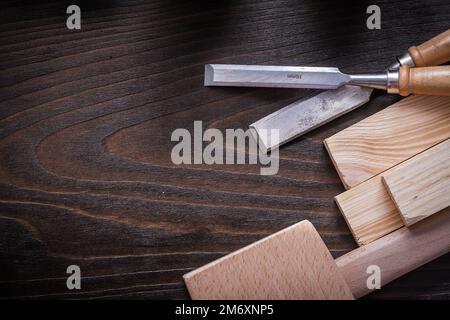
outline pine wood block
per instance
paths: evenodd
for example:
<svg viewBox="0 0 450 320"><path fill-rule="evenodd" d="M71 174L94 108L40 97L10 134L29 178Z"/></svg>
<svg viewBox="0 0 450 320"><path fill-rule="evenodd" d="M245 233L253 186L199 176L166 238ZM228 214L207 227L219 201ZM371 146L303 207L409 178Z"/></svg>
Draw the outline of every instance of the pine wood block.
<svg viewBox="0 0 450 320"><path fill-rule="evenodd" d="M343 277L340 273L330 253L312 224L308 221L304 220L224 257L184 275L184 279L190 294L193 299L319 299L354 299Z"/></svg>
<svg viewBox="0 0 450 320"><path fill-rule="evenodd" d="M345 191L334 198L350 229L358 245L365 245L405 225L404 224L397 209L383 184L381 175L377 175L353 188Z"/></svg>
<svg viewBox="0 0 450 320"><path fill-rule="evenodd" d="M365 245L392 232L405 225L399 210L396 206L383 182L383 177L391 175L399 169L401 165L398 165L346 191L335 197L336 202L350 229L358 245ZM429 149L409 160L416 162L419 159L427 156L427 153L433 149ZM435 213L434 209L427 207L425 209ZM430 215L426 211L423 215ZM412 176L416 173L412 173L407 176ZM442 189L439 193L443 193ZM433 152L432 156L435 156ZM448 188L443 189L448 190Z"/></svg>
<svg viewBox="0 0 450 320"><path fill-rule="evenodd" d="M346 189L351 188L417 154L450 137L450 97L418 96L413 95L402 100L340 132L325 140L324 144Z"/></svg>
<svg viewBox="0 0 450 320"><path fill-rule="evenodd" d="M398 172L409 163L415 164L426 157L429 151L435 165L439 162L439 156L437 156L435 150L436 147L429 149L405 162L390 169L346 191L335 197L336 202L350 229L358 245L365 245L388 234L393 231L405 225L399 210L389 193L383 182L383 177L393 175L396 171ZM448 202L448 186L445 186L444 180L448 180L448 173L447 178L443 179L436 177L423 178L422 182L426 188L425 184L430 184L431 189L422 195L427 196L429 201L436 196L441 203L433 208L433 204L426 205L421 209L424 216L432 214L446 207L445 203ZM437 152L441 153L447 144L447 141L438 145ZM439 175L439 171L447 171L444 164L440 164L436 171L436 175ZM409 172L404 176L413 178L416 172ZM430 175L430 172L423 172L423 176ZM431 186L434 180L437 180L436 186ZM409 188L415 188L412 184ZM448 161L442 161L448 164Z"/></svg>
<svg viewBox="0 0 450 320"><path fill-rule="evenodd" d="M450 206L450 139L447 140L400 164L388 172L382 174L382 179L390 195L406 226L410 226L419 221L449 206Z"/></svg>

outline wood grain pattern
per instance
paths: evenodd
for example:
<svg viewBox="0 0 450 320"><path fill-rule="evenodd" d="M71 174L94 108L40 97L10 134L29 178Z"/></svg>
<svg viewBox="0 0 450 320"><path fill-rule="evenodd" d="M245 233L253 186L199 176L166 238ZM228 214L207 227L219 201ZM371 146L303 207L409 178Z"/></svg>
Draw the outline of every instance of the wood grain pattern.
<svg viewBox="0 0 450 320"><path fill-rule="evenodd" d="M352 233L355 240L359 246L365 245L394 231L404 225L400 215L383 184L381 174L380 174L336 196L335 200Z"/></svg>
<svg viewBox="0 0 450 320"><path fill-rule="evenodd" d="M413 68L405 67L401 67L399 71L399 94L403 96L407 96L411 94L445 96L450 96L450 66L434 66L436 67Z"/></svg>
<svg viewBox="0 0 450 320"><path fill-rule="evenodd" d="M346 300L353 299L351 292L339 271L330 253L312 224L305 220L278 232L189 273L183 276L192 299L213 300L266 300L285 299L296 300L300 299L315 300Z"/></svg>
<svg viewBox="0 0 450 320"><path fill-rule="evenodd" d="M383 176L388 176L397 171L397 169L401 169L400 164L342 193L334 198L353 235L355 240L360 246L368 244L375 240L380 238L405 225L399 211L383 183ZM425 155L428 150L410 159L412 162L417 157Z"/></svg>
<svg viewBox="0 0 450 320"><path fill-rule="evenodd" d="M402 218L406 226L410 226L419 221L449 206L450 206L450 139L447 140L400 164L388 172L382 174L382 180Z"/></svg>
<svg viewBox="0 0 450 320"><path fill-rule="evenodd" d="M426 220L409 228L404 227L369 244L354 250L336 259L336 263L347 282L355 298L361 297L373 291L373 289L369 289L367 285L368 274L367 271L369 266L377 266L380 268L381 284L381 290L388 283L424 264L450 251L450 208L447 208Z"/></svg>
<svg viewBox="0 0 450 320"><path fill-rule="evenodd" d="M259 176L259 166L174 166L170 159L170 134L176 128L192 128L194 120L203 120L204 128L243 128L266 115L312 93L308 90L203 88L204 63L233 63L338 66L344 71L357 73L382 70L409 46L423 42L448 28L448 2L443 0L377 1L383 11L382 30L368 30L365 25L367 4L363 1L300 1L294 0L193 1L157 0L77 1L82 10L82 30L69 32L65 25L67 1L2 1L0 17L0 297L103 299L169 299L190 297L181 278L183 274L304 219L312 222L335 257L351 251L356 245L332 198L344 190L322 144L322 140L399 100L398 96L374 91L371 101L364 106L286 145L281 151L280 172L275 176ZM450 254L394 282L369 298L412 298L437 299L450 297ZM65 285L67 265L78 264L82 272L82 291L68 291Z"/></svg>
<svg viewBox="0 0 450 320"><path fill-rule="evenodd" d="M450 137L450 97L411 96L398 102L378 113L373 115L325 140L324 143L346 189L351 188L428 148Z"/></svg>

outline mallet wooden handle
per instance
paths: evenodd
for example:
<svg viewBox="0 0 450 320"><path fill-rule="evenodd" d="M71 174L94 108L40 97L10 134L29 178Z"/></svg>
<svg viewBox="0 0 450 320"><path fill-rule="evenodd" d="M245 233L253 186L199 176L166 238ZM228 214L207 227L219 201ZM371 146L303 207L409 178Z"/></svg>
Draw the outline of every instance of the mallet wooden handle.
<svg viewBox="0 0 450 320"><path fill-rule="evenodd" d="M379 267L381 272L381 286L382 286L399 277L450 251L450 206L436 214L408 228L404 227L369 244L358 248L338 258L335 261L356 299L372 292L367 285L367 280L370 274L367 274L367 268L371 265L375 265Z"/></svg>
<svg viewBox="0 0 450 320"><path fill-rule="evenodd" d="M450 96L450 66L439 66L435 67L412 68L404 67L400 67L399 74L398 87L400 95L405 96L410 94L429 95Z"/></svg>
<svg viewBox="0 0 450 320"><path fill-rule="evenodd" d="M413 46L408 49L408 52L414 62L415 66L419 67L440 65L450 60L450 29L418 46Z"/></svg>

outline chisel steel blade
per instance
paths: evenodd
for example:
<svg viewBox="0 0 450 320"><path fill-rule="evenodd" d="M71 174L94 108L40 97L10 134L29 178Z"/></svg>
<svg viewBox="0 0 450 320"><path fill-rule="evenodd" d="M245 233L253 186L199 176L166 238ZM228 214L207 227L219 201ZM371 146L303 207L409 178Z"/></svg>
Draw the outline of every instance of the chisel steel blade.
<svg viewBox="0 0 450 320"><path fill-rule="evenodd" d="M208 64L205 67L205 78L204 82L205 86L217 86L262 87L293 88L307 88L330 89L335 89L347 83L351 80L350 76L341 72L337 68L319 67L303 67L281 66L249 65Z"/></svg>
<svg viewBox="0 0 450 320"><path fill-rule="evenodd" d="M251 130L259 142L261 149L267 152L328 122L340 116L353 110L369 101L373 89L348 85L335 90L330 90L322 92L314 96L297 101L261 119L250 125ZM269 133L271 129L278 129L278 141L271 141Z"/></svg>

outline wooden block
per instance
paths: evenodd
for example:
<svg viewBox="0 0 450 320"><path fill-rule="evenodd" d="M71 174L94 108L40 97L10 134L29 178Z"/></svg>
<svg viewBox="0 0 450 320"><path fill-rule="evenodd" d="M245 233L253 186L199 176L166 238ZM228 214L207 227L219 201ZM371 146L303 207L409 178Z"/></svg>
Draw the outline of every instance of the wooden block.
<svg viewBox="0 0 450 320"><path fill-rule="evenodd" d="M351 292L339 271L331 255L313 225L305 220L250 245L189 273L183 276L192 299L325 299L353 299Z"/></svg>
<svg viewBox="0 0 450 320"><path fill-rule="evenodd" d="M449 206L450 206L450 139L447 140L404 162L398 165L388 172L382 174L382 179L388 191L406 226L410 226L419 221Z"/></svg>
<svg viewBox="0 0 450 320"><path fill-rule="evenodd" d="M377 175L351 189L350 189L335 197L335 200L349 227L358 245L365 245L405 225L400 213L386 188L383 183L382 177L391 175L401 165L398 165L381 174ZM418 157L424 157L430 149L409 160L414 161Z"/></svg>
<svg viewBox="0 0 450 320"><path fill-rule="evenodd" d="M185 275L184 277L189 291L193 299L244 299L269 298L321 298L325 296L333 298L332 292L336 292L335 298L351 298L347 292L347 284L356 299L372 292L367 285L369 275L367 271L370 266L380 267L380 278L382 287L388 283L450 251L450 206L424 221L409 228L403 227L365 246L356 249L338 258L335 262L340 272L337 274L328 254L324 252L323 243L310 223L305 221L291 227ZM318 279L317 286L309 282ZM341 283L341 274L346 283ZM269 246L263 248L264 243ZM316 272L310 275L311 270ZM331 268L327 269L328 264Z"/></svg>
<svg viewBox="0 0 450 320"><path fill-rule="evenodd" d="M404 224L399 213L382 182L381 175L377 175L353 188L346 191L335 197L336 202L350 229L358 245L365 245L405 225Z"/></svg>
<svg viewBox="0 0 450 320"><path fill-rule="evenodd" d="M346 191L335 197L336 202L350 229L358 245L365 245L405 225L399 210L396 206L383 182L383 177L393 175L397 170L402 168L404 164L400 164L379 175L375 176L353 188ZM425 193L430 201L435 193L442 202L433 209L431 208L432 204L425 206L422 210L430 210L431 214L436 212L443 208L448 201L448 187L440 183L438 187L432 189L430 193ZM427 156L427 154L432 148L412 158L404 163L414 163ZM429 177L428 179L423 178L423 183L432 183L433 178ZM443 170L447 171L448 168L443 169L444 163L437 171ZM436 157L435 151L429 156ZM424 215L429 215L428 212L422 211ZM448 173L447 178L441 180L448 180ZM442 147L437 150L442 151ZM433 159L433 161L438 161L438 159Z"/></svg>
<svg viewBox="0 0 450 320"><path fill-rule="evenodd" d="M450 98L434 96L410 96L363 120L325 140L324 144L346 189L353 187L413 156L450 137Z"/></svg>

